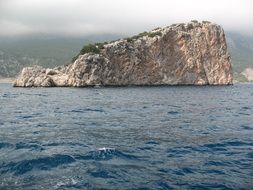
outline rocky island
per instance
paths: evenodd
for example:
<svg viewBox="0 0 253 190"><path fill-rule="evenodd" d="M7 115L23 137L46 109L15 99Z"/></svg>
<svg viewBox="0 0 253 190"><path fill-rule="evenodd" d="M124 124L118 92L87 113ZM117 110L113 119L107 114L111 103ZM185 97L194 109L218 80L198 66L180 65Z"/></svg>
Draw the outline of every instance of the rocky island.
<svg viewBox="0 0 253 190"><path fill-rule="evenodd" d="M163 28L157 28L149 32L144 32L130 38L122 39L108 43L100 43L85 46L71 64L52 69L48 69L37 66L23 68L14 82L14 87L81 87L102 85L103 86L151 85L231 85L233 79L230 54L228 53L224 30L219 25L205 21L202 22L192 21L185 24L176 24Z"/></svg>

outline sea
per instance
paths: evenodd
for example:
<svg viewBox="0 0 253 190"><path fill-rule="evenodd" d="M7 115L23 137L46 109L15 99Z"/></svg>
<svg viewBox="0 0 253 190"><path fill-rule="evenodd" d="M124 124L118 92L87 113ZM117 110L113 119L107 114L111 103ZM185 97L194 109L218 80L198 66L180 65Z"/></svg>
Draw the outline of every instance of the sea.
<svg viewBox="0 0 253 190"><path fill-rule="evenodd" d="M75 190L79 189L138 190L192 189L197 190L207 189L224 190L253 190L253 84L237 84L229 86L170 86L148 87L114 87L86 88L14 88L9 84L0 84L0 190Z"/></svg>

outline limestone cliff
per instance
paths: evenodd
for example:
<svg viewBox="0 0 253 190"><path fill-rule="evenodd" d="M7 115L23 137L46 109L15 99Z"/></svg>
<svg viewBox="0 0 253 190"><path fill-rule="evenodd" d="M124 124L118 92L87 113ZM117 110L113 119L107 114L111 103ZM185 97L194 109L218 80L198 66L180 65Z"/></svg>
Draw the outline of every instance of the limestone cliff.
<svg viewBox="0 0 253 190"><path fill-rule="evenodd" d="M203 22L191 21L190 23L184 24L176 24L163 28L157 28L148 33L146 32L131 38L118 40L114 42L101 44L96 47L99 51L95 53L86 53L78 57L72 64L52 69L47 69L37 66L24 68L20 73L14 83L14 86L27 87L37 87L66 86L81 87L99 85L118 85L122 86L127 85L225 85L232 84L232 75L231 60L227 48L224 31L220 26L209 22Z"/></svg>

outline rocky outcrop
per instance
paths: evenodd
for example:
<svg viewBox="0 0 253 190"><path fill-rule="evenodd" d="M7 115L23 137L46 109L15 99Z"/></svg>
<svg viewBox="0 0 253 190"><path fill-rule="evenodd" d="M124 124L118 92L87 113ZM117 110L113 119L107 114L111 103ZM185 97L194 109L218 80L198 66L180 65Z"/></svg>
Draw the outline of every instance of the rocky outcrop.
<svg viewBox="0 0 253 190"><path fill-rule="evenodd" d="M241 73L249 82L253 82L253 68L247 68Z"/></svg>
<svg viewBox="0 0 253 190"><path fill-rule="evenodd" d="M70 65L51 69L45 69L37 66L24 68L15 81L13 86L28 87L37 87L66 86L81 87L99 85L110 85L114 86L135 85L227 85L232 84L232 72L230 55L228 54L224 31L220 26L209 22L201 22L193 21L186 24L175 24L168 27L155 29L148 33L146 32L132 38L118 40L112 43L99 45L99 53L88 53L81 55Z"/></svg>

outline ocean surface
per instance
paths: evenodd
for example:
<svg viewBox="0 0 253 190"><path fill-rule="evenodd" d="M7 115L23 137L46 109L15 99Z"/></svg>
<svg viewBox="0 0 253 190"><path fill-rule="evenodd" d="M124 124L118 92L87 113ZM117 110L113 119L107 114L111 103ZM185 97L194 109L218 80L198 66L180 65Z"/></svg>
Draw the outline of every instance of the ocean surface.
<svg viewBox="0 0 253 190"><path fill-rule="evenodd" d="M215 189L219 190L232 189L253 189L253 84L238 84L233 86L217 87L195 87L191 86L177 87L141 87L107 88L12 88L10 84L0 84L0 190L38 190L42 189L51 190L98 189L134 189L138 190L155 189Z"/></svg>

